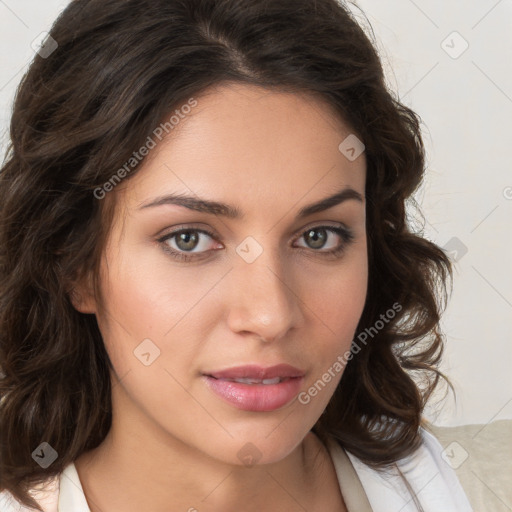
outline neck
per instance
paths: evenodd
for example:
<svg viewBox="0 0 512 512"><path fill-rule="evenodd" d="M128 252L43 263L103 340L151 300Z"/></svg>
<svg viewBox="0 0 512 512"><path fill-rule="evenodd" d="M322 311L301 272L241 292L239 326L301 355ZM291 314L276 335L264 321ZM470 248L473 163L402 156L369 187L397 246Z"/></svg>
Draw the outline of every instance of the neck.
<svg viewBox="0 0 512 512"><path fill-rule="evenodd" d="M99 512L108 510L168 512L170 502L173 509L193 512L206 510L241 511L312 509L322 488L321 483L328 471L325 464L332 463L326 449L316 436L311 432L284 458L274 463L250 466L227 464L208 455L170 435L155 424L148 424L149 420L134 417L126 418L114 414L111 428L108 435L100 446L78 458L75 463L91 512Z"/></svg>

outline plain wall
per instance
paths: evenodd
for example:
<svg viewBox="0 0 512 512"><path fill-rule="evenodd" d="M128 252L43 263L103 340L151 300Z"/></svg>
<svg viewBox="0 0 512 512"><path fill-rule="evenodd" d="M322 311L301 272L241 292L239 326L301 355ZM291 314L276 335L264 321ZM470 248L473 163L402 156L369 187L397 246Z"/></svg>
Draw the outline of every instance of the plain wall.
<svg viewBox="0 0 512 512"><path fill-rule="evenodd" d="M457 403L450 399L429 409L428 416L440 425L483 423L505 418L512 419L512 241L512 158L511 154L512 82L512 0L479 0L466 1L362 0L357 3L364 11L373 27L390 86L401 101L415 110L422 118L428 165L425 184L415 196L426 219L424 234L451 254L455 262L454 289L442 323L447 342L443 370L453 383L457 392ZM11 105L15 89L34 54L30 44L41 32L46 31L67 2L52 0L8 0L0 2L0 127L3 150L5 146ZM367 22L354 5L352 10L364 26ZM410 216L417 217L413 208Z"/></svg>

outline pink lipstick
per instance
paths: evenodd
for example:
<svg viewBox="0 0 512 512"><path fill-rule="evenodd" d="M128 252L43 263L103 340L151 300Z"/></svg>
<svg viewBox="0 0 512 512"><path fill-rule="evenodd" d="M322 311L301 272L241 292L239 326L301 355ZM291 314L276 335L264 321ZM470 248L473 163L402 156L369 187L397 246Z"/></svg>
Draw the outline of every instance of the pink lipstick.
<svg viewBox="0 0 512 512"><path fill-rule="evenodd" d="M206 384L215 394L236 407L243 410L259 412L266 412L278 409L289 403L297 396L304 379L304 372L287 364L281 364L266 368L256 365L251 365L235 367L224 370L210 372L203 374Z"/></svg>

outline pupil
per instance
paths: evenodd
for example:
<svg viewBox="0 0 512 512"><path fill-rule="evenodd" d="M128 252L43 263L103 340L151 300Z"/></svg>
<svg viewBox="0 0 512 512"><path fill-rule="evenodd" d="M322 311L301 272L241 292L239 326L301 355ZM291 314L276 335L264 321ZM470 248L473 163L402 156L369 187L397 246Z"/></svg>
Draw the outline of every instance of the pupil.
<svg viewBox="0 0 512 512"><path fill-rule="evenodd" d="M326 233L325 229L320 228L316 228L309 231L307 235L311 239L313 239L313 244L309 244L313 247L316 248L321 248L324 244L325 243ZM315 236L314 234L316 233L320 233L320 236Z"/></svg>
<svg viewBox="0 0 512 512"><path fill-rule="evenodd" d="M178 236L177 240L177 244L180 248L181 249L186 251L194 248L197 242L198 238L197 234L196 233L190 234L193 232L183 232ZM183 241L185 244L184 246L182 243ZM191 240L193 242L190 244Z"/></svg>

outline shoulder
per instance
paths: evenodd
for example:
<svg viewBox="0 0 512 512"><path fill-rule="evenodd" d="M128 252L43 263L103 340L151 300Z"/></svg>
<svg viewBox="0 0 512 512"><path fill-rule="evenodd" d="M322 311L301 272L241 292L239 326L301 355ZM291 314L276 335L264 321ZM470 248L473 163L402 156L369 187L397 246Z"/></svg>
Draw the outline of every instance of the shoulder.
<svg viewBox="0 0 512 512"><path fill-rule="evenodd" d="M31 495L43 509L46 512L58 512L59 486L59 477L55 477L47 481L43 486L39 486L29 491ZM5 490L0 493L0 512L35 512L36 510L22 505L9 491Z"/></svg>
<svg viewBox="0 0 512 512"><path fill-rule="evenodd" d="M73 511L74 512L90 512L75 464L71 461L60 474L47 481L36 488L31 489L29 492L45 512ZM35 512L35 509L28 508L21 505L7 490L0 493L0 512Z"/></svg>
<svg viewBox="0 0 512 512"><path fill-rule="evenodd" d="M17 502L9 491L5 490L0 493L0 510L3 512L19 512L23 511L23 507Z"/></svg>
<svg viewBox="0 0 512 512"><path fill-rule="evenodd" d="M419 449L410 456L401 460L393 467L383 470L373 469L351 454L347 453L366 493L369 501L374 511L386 511L417 512L417 507L414 500L414 494L426 512L442 510L446 512L469 512L473 511L464 491L454 471L443 458L443 448L435 437L422 427L420 431L423 442Z"/></svg>
<svg viewBox="0 0 512 512"><path fill-rule="evenodd" d="M512 476L512 419L501 419L485 424L468 424L453 426L429 426L431 430L444 448L443 456L455 472L475 510L508 510L512 501L512 488L510 484Z"/></svg>

